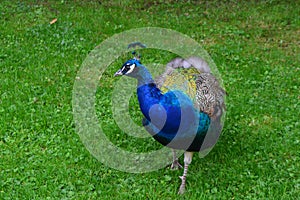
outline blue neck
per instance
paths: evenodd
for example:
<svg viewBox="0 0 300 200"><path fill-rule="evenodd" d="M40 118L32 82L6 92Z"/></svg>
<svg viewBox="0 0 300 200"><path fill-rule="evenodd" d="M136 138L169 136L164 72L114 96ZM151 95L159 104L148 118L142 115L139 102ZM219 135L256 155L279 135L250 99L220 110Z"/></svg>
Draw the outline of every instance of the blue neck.
<svg viewBox="0 0 300 200"><path fill-rule="evenodd" d="M134 75L135 79L136 77L138 81L138 83L137 87L139 87L147 84L154 83L154 82L150 73L144 66L140 65L139 68L138 72Z"/></svg>
<svg viewBox="0 0 300 200"><path fill-rule="evenodd" d="M156 86L149 71L148 71L146 67L139 65L138 71L131 75L138 80L137 87L137 93L141 111L148 120L150 120L149 113L149 111L154 104L158 104L162 96L163 96L161 92Z"/></svg>

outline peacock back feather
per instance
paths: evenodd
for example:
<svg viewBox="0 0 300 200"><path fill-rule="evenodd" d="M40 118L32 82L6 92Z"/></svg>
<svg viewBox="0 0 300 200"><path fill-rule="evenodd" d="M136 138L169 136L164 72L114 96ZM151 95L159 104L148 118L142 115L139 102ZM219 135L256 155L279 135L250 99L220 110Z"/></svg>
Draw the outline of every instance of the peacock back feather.
<svg viewBox="0 0 300 200"><path fill-rule="evenodd" d="M198 70L194 68L175 68L174 71L166 76L165 80L163 84L160 88L163 93L165 93L171 90L179 90L183 92L189 96L193 101L195 101L196 93L196 86L197 88L196 82L197 74L199 74Z"/></svg>
<svg viewBox="0 0 300 200"><path fill-rule="evenodd" d="M186 94L193 101L194 105L199 111L207 113L212 119L217 119L221 117L225 109L224 97L226 93L221 87L217 79L210 73L210 69L205 61L199 58L195 57L191 57L186 60L184 59L177 58L168 63L165 72L160 76L155 79L155 81L163 93L174 90L179 90ZM200 62L200 66L195 65Z"/></svg>

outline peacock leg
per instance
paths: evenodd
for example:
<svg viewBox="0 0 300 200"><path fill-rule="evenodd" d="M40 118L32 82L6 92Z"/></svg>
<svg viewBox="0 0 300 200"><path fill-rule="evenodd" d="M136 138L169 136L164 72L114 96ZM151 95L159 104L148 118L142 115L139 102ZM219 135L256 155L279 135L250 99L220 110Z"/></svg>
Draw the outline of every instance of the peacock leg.
<svg viewBox="0 0 300 200"><path fill-rule="evenodd" d="M178 170L176 169L182 168L182 166L178 161L177 155L176 154L176 150L172 149L173 156L173 160L172 164L170 168L173 170Z"/></svg>
<svg viewBox="0 0 300 200"><path fill-rule="evenodd" d="M183 176L180 176L180 178L182 181L182 182L179 189L178 194L183 194L185 192L186 178L188 170L188 167L192 160L193 152L187 152L187 150L184 154L184 169Z"/></svg>

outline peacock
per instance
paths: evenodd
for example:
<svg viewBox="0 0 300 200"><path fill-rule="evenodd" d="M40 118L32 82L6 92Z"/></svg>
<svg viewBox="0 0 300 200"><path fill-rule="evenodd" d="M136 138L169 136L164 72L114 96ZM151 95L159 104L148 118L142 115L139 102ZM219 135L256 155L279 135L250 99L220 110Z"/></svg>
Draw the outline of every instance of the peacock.
<svg viewBox="0 0 300 200"><path fill-rule="evenodd" d="M184 161L183 174L181 177L181 183L178 193L182 194L185 190L188 167L191 164L193 153L202 150L212 148L219 136L222 128L222 116L225 110L225 106L224 97L226 94L225 90L221 87L217 79L211 72L211 70L207 63L201 58L194 56L186 59L182 58L176 58L172 60L167 64L165 72L155 79L153 79L149 71L140 61L140 56L133 52L134 58L127 60L122 66L113 76L119 76L123 75L137 79L137 95L140 109L144 117L142 123L145 128L152 136L157 141L163 145L171 148L173 153L173 161L171 165L171 169L177 169L182 168L176 155L176 150L185 150L184 155Z"/></svg>

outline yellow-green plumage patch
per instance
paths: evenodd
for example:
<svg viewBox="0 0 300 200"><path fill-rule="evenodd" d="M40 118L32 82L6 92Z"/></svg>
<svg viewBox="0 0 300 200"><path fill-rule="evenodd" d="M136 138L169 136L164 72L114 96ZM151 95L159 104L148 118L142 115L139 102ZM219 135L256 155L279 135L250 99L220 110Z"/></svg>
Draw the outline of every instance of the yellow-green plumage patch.
<svg viewBox="0 0 300 200"><path fill-rule="evenodd" d="M197 69L193 68L176 68L172 73L167 76L161 88L161 90L164 94L170 90L179 90L185 93L194 101L196 96L196 81L197 75L201 73Z"/></svg>

